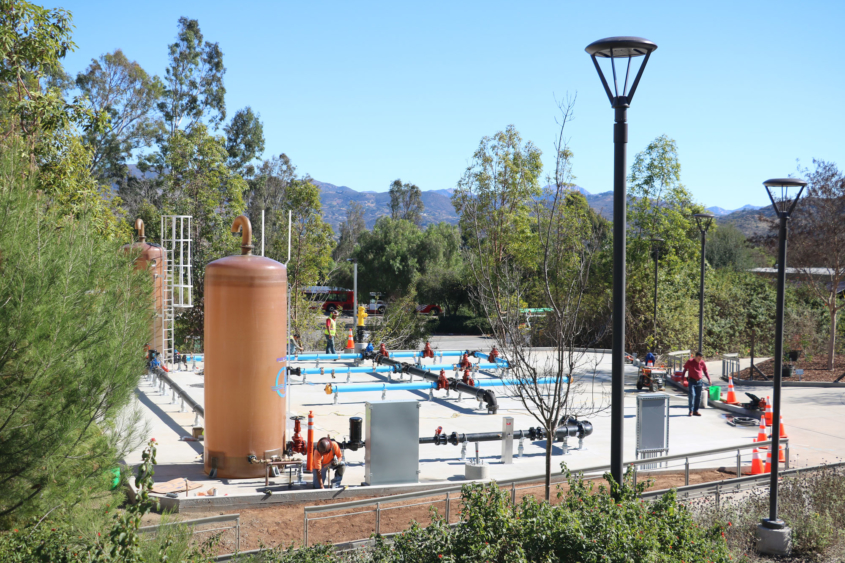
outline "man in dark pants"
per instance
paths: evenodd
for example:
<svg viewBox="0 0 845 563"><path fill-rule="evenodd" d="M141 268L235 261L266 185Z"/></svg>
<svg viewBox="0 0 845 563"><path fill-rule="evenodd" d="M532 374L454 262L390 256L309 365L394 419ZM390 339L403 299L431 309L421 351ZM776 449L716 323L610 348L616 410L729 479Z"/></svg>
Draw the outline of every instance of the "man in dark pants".
<svg viewBox="0 0 845 563"><path fill-rule="evenodd" d="M331 482L332 488L339 488L345 469L344 463L341 461L342 453L340 447L337 442L326 437L319 440L314 448L313 454L313 487L322 489L326 478L330 469L335 469L335 474Z"/></svg>
<svg viewBox="0 0 845 563"><path fill-rule="evenodd" d="M702 392L702 375L707 377L709 385L712 385L702 353L698 350L694 357L685 363L683 370L683 377L687 377L688 372L689 406L689 416L701 416L698 411Z"/></svg>

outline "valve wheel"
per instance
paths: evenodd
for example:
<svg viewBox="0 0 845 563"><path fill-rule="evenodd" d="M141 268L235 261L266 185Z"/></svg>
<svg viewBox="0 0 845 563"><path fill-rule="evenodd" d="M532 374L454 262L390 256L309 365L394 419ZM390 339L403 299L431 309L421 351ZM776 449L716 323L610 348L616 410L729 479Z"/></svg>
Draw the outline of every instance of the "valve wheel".
<svg viewBox="0 0 845 563"><path fill-rule="evenodd" d="M291 420L297 421L298 420L300 421L305 419L305 416L301 415L297 415L295 416L291 416L290 419Z"/></svg>

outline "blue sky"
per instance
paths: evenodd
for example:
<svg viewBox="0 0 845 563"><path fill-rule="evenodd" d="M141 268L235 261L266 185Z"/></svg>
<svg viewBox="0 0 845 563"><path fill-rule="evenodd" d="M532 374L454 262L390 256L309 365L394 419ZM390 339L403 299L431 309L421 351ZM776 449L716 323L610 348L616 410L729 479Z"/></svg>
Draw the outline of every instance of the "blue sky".
<svg viewBox="0 0 845 563"><path fill-rule="evenodd" d="M639 35L657 43L629 113L629 161L653 139L663 133L678 141L683 181L699 202L731 209L746 204L767 204L762 180L796 173L797 161L808 166L815 157L845 165L845 115L838 101L845 88L840 42L845 1L569 2L252 2L103 2L64 0L58 4L74 13L76 52L66 57L66 70L74 75L100 54L120 48L149 72L163 75L167 62L167 45L174 41L180 15L198 19L206 39L220 44L225 56L228 116L248 105L261 114L267 142L265 156L287 152L300 173L358 190L385 191L395 178L413 182L425 190L455 187L481 138L513 125L544 152L544 164L551 169L556 132L556 99L577 93L575 118L568 130L578 184L594 193L612 190L612 111L584 46L599 38L618 35Z"/></svg>

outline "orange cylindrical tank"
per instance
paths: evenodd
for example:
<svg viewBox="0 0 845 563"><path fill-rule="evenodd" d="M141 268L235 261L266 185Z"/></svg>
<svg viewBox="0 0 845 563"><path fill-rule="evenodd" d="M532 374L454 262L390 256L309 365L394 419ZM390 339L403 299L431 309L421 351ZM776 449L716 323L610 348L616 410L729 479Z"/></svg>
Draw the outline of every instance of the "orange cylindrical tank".
<svg viewBox="0 0 845 563"><path fill-rule="evenodd" d="M162 248L157 245L150 244L145 241L144 224L143 219L137 218L135 224L135 228L138 233L138 242L122 246L125 253L139 253L135 261L135 270L149 269L153 278L153 305L155 313L152 323L150 336L147 344L159 353L163 353L163 313L165 282L165 258Z"/></svg>
<svg viewBox="0 0 845 563"><path fill-rule="evenodd" d="M273 390L279 370L285 367L276 360L286 355L287 276L285 266L271 259L252 255L250 222L244 215L233 222L232 233L243 229L242 254L225 257L206 265L204 282L205 420L204 471L220 478L251 478L264 476L264 464L249 464L249 455L265 460L273 455L282 456L285 446L285 400Z"/></svg>

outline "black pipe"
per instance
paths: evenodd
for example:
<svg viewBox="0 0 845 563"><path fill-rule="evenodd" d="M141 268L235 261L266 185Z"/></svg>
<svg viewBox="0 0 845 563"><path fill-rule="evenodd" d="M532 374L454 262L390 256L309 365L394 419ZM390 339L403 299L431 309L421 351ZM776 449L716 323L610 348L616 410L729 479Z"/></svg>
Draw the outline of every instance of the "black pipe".
<svg viewBox="0 0 845 563"><path fill-rule="evenodd" d="M449 385L449 389L467 394L487 403L488 414L496 414L498 410L497 400L495 394L492 390L476 388L456 379L452 378L448 380ZM438 382L439 376L417 367L415 365L391 359L389 357L376 353L370 358L377 364L381 364L398 367L405 373L418 376L431 381Z"/></svg>
<svg viewBox="0 0 845 563"><path fill-rule="evenodd" d="M499 441L503 439L503 434L499 432L477 433L461 433L453 432L449 435L443 433L433 436L419 438L419 444L448 445L446 444L456 445L468 442L480 442ZM562 422L555 432L555 440L562 440L567 437L574 437L583 438L592 434L593 426L589 421L580 421L572 416ZM545 429L541 427L532 427L527 430L514 431L514 439L527 438L533 441L546 439Z"/></svg>

